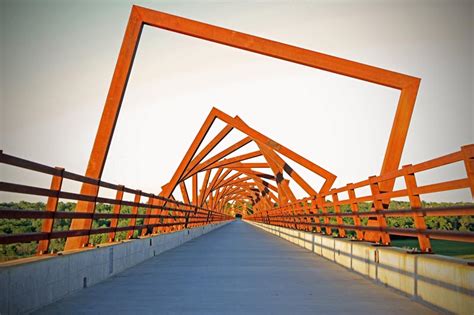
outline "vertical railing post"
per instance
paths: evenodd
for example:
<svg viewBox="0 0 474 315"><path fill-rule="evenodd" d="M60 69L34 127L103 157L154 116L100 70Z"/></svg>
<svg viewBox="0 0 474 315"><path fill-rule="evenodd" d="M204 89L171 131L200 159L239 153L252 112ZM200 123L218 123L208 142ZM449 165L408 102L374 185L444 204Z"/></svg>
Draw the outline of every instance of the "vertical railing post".
<svg viewBox="0 0 474 315"><path fill-rule="evenodd" d="M171 224L173 223L173 219L169 216L173 215L174 211L172 210L162 210L162 212L166 213L166 219L163 221L167 224ZM164 227L164 231L165 233L169 233L173 231L174 230L174 226L170 225L168 225ZM170 202L165 205L171 209L175 208L175 204Z"/></svg>
<svg viewBox="0 0 474 315"><path fill-rule="evenodd" d="M192 206L187 206L187 210L190 212L187 212L187 217L186 219L187 223L186 228L190 229L191 228L192 228L191 220L192 218Z"/></svg>
<svg viewBox="0 0 474 315"><path fill-rule="evenodd" d="M359 210L359 208L358 204L356 200L356 196L354 187L355 186L351 183L347 185L350 204L351 212L356 215L353 216L354 225L357 227L361 227L361 222L360 218L358 214ZM357 229L356 232L356 236L358 240L362 240L364 237L364 231Z"/></svg>
<svg viewBox="0 0 474 315"><path fill-rule="evenodd" d="M332 193L333 203L334 210L336 214L341 213L341 209L339 203L338 193ZM338 231L339 237L345 237L346 235L345 229L341 227L342 228L338 228ZM343 218L339 216L337 216L336 219L338 225L343 225Z"/></svg>
<svg viewBox="0 0 474 315"><path fill-rule="evenodd" d="M119 185L116 193L116 197L115 200L119 203L115 204L114 204L112 213L115 215L119 215L121 211L121 205L124 193L124 186L120 185ZM112 218L111 220L110 227L114 230L109 233L108 237L108 241L110 242L114 242L115 241L116 233L117 226L118 226L119 219L118 217L116 218Z"/></svg>
<svg viewBox="0 0 474 315"><path fill-rule="evenodd" d="M300 228L301 230L306 231L307 225L303 223L306 223L306 215L305 217L306 212L305 207L303 202L298 201L298 204L299 210L297 215L299 216Z"/></svg>
<svg viewBox="0 0 474 315"><path fill-rule="evenodd" d="M307 216L309 213L309 209L307 200L304 200L302 206L302 215L303 213L304 217L302 217L303 222L305 223L303 229L308 232L309 231L310 231L309 217Z"/></svg>
<svg viewBox="0 0 474 315"><path fill-rule="evenodd" d="M421 209L422 205L421 199L419 195L415 193L416 187L417 189L417 184L414 170L412 165L406 165L402 167L404 179L410 203L411 210ZM417 235L420 248L421 252L431 252L432 250L430 240L428 236L419 233ZM415 228L420 231L426 229L426 223L423 214L414 213L413 217Z"/></svg>
<svg viewBox="0 0 474 315"><path fill-rule="evenodd" d="M307 226L305 223L305 218L304 213L305 215L305 209L303 204L299 202L297 202L297 209L298 209L295 213L295 215L297 219L299 224L298 227L299 230L305 230Z"/></svg>
<svg viewBox="0 0 474 315"><path fill-rule="evenodd" d="M185 219L181 218L174 218L174 220L177 225L177 230L183 230L185 225ZM176 207L178 211L176 211L175 216L185 216L185 212L180 211L184 209L185 208L181 205L179 204L178 203Z"/></svg>
<svg viewBox="0 0 474 315"><path fill-rule="evenodd" d="M198 207L199 206L195 205L194 210L194 212L191 218L191 219L195 219L197 216L198 211ZM196 223L192 224L192 227L196 227L200 226L200 223ZM196 220L196 221L200 221L198 220L200 219Z"/></svg>
<svg viewBox="0 0 474 315"><path fill-rule="evenodd" d="M300 220L300 222L304 223L302 226L302 230L304 231L308 231L308 229L309 225L307 224L308 218L306 215L307 215L307 203L306 201L302 201L300 204L301 209L301 213L300 213L302 216Z"/></svg>
<svg viewBox="0 0 474 315"><path fill-rule="evenodd" d="M312 207L312 200L307 200L306 203L306 214L308 215L306 221L308 223L307 228L308 226L307 230L308 232L312 232L313 231L313 227L312 225L313 221L313 217L311 217L311 214L313 214Z"/></svg>
<svg viewBox="0 0 474 315"><path fill-rule="evenodd" d="M285 205L283 209L284 209L284 212L286 216L290 216L291 215L290 211L290 207L287 205ZM285 219L286 222L284 226L288 228L291 228L291 224L292 218L290 217Z"/></svg>
<svg viewBox="0 0 474 315"><path fill-rule="evenodd" d="M314 198L310 200L308 205L307 203L308 211L309 216L307 221L311 224L309 226L308 224L309 229L308 230L309 232L313 232L313 226L312 224L315 223L315 217L312 216L313 213L314 215L314 202L315 202Z"/></svg>
<svg viewBox="0 0 474 315"><path fill-rule="evenodd" d="M173 204L169 207L175 209L177 209L175 210L170 210L172 211L168 212L168 215L169 217L170 215L169 222L170 224L174 224L169 227L171 233L173 231L179 230L179 225L174 225L175 224L177 223L177 219L171 216L175 216L175 215L180 212L175 211L178 209L179 209L179 205L177 204Z"/></svg>
<svg viewBox="0 0 474 315"><path fill-rule="evenodd" d="M183 221L182 218L174 218L176 224L177 222L177 230L182 230L184 229L186 224L185 219L185 217ZM175 215L182 216L187 216L184 214L186 214L185 212L177 211ZM177 207L178 210L184 210L184 208L182 205L178 204Z"/></svg>
<svg viewBox="0 0 474 315"><path fill-rule="evenodd" d="M322 214L327 214L327 210L324 204L325 202L325 198L320 194L319 193L317 200L318 208L321 210ZM324 219L324 224L326 225L325 229L325 233L328 235L331 235L332 233L332 229L328 226L327 226L329 223L329 217L325 216L324 215L323 221Z"/></svg>
<svg viewBox="0 0 474 315"><path fill-rule="evenodd" d="M313 205L314 199L309 199L311 200L308 200L306 205L308 210L308 220L307 220L309 224L308 227L308 232L310 232L312 233L314 228L313 223L315 222L313 217L312 214L314 214L314 210Z"/></svg>
<svg viewBox="0 0 474 315"><path fill-rule="evenodd" d="M100 179L96 179L96 184L86 183L84 181L79 194L94 198L93 201L78 200L76 207L75 212L83 212L91 214L91 218L78 219L71 219L70 230L81 229L88 230L88 234L81 236L77 236L67 237L65 245L63 250L73 250L86 247L91 246L90 241L90 232L93 227L93 217L96 210L97 202L97 198L100 192L101 183Z"/></svg>
<svg viewBox="0 0 474 315"><path fill-rule="evenodd" d="M289 224L288 225L289 228L292 229L295 227L296 223L294 215L295 215L293 208L290 203L286 207L288 208L288 212L289 212L291 216L290 219L291 223Z"/></svg>
<svg viewBox="0 0 474 315"><path fill-rule="evenodd" d="M296 224L295 221L293 207L289 205L286 205L283 209L283 217L284 215L283 221L285 221L286 227L289 228L294 229Z"/></svg>
<svg viewBox="0 0 474 315"><path fill-rule="evenodd" d="M185 229L191 228L189 221L190 222L192 207L190 205L186 205L186 206L187 207L183 208L189 212L186 212L186 224Z"/></svg>
<svg viewBox="0 0 474 315"><path fill-rule="evenodd" d="M176 218L170 216L175 216L177 212L178 211L172 210L171 209L168 213L169 219L169 223L173 225L170 225L169 228L170 232L177 230L178 230L179 226L178 225L174 225L176 223ZM178 209L179 205L173 203L169 208Z"/></svg>
<svg viewBox="0 0 474 315"><path fill-rule="evenodd" d="M212 212L208 211L205 225L207 225L208 224L210 219L211 213Z"/></svg>
<svg viewBox="0 0 474 315"><path fill-rule="evenodd" d="M472 145L468 145L461 147L461 151L463 156L466 172L470 187L471 195L474 200L474 144L470 144Z"/></svg>
<svg viewBox="0 0 474 315"><path fill-rule="evenodd" d="M379 189L379 184L376 176L370 176L369 179L370 187L374 202L375 219L371 219L369 216L369 225L370 227L371 220L375 223L377 227L381 229L379 232L372 233L368 231L365 233L365 237L372 241L371 234L374 235L375 233L375 242L381 241L382 244L386 245L390 245L390 237L388 233L382 230L387 228L387 224L384 216L378 213L381 211L385 210L383 202L379 195L381 194L380 187Z"/></svg>
<svg viewBox="0 0 474 315"><path fill-rule="evenodd" d="M136 221L137 223L138 209L138 205L134 205L131 210L131 214L135 215L134 217L130 219L128 226L134 228L130 230L127 232L127 239L131 239L132 238L135 231ZM139 202L140 204L141 196L141 191L137 191L134 198L134 203L138 204Z"/></svg>
<svg viewBox="0 0 474 315"><path fill-rule="evenodd" d="M154 205L154 199L155 201L154 195L153 195L149 197L148 202L147 201L148 206L146 209L146 216L143 223L144 227L143 227L141 232L141 236L144 236L148 234L149 230L150 218L152 207L150 207Z"/></svg>
<svg viewBox="0 0 474 315"><path fill-rule="evenodd" d="M287 218L285 218L286 214L286 213L282 207L280 206L279 205L276 215L280 216L274 220L281 221L276 224L280 226L285 226Z"/></svg>
<svg viewBox="0 0 474 315"><path fill-rule="evenodd" d="M156 234L154 233L160 232L167 233L169 229L168 230L168 226L155 226L151 228L151 234ZM160 223L167 224L168 224L169 219L167 218L159 218L161 219L156 218L152 218L149 220L150 224L156 224L156 222L160 221ZM158 201L154 203L156 204L160 207L166 207L171 208L171 202L166 202L162 200L158 199ZM151 209L150 215L156 215L158 214L163 215L168 211L161 208L162 209Z"/></svg>
<svg viewBox="0 0 474 315"><path fill-rule="evenodd" d="M214 218L215 216L213 212L210 212L209 223L213 223L214 222Z"/></svg>
<svg viewBox="0 0 474 315"><path fill-rule="evenodd" d="M59 175L53 175L50 186L50 190L55 191L55 196L49 196L47 202L45 210L53 213L53 217L50 219L44 219L42 223L42 227L41 232L45 233L52 233L54 226L54 216L57 210L58 203L59 199L58 197L62 187L64 168L55 167ZM49 234L48 239L43 240L39 241L36 252L37 252L37 255L42 255L48 252L49 247L51 239Z"/></svg>
<svg viewBox="0 0 474 315"><path fill-rule="evenodd" d="M319 200L318 197L317 198L312 200L312 203L311 208L312 208L314 213L318 215L319 215L318 200ZM314 220L317 225L316 226L316 231L317 233L321 233L321 221L320 216L316 216L315 215Z"/></svg>
<svg viewBox="0 0 474 315"><path fill-rule="evenodd" d="M300 227L298 223L298 219L297 215L299 207L300 206L296 203L291 203L290 206L292 210L292 215L294 223L294 226L296 230L299 230Z"/></svg>
<svg viewBox="0 0 474 315"><path fill-rule="evenodd" d="M300 224L304 222L303 219L304 218L300 215L304 213L303 207L301 203L302 202L296 201L295 204L295 209L296 209L294 214L296 219L298 223L298 230L304 230L305 226L306 225Z"/></svg>

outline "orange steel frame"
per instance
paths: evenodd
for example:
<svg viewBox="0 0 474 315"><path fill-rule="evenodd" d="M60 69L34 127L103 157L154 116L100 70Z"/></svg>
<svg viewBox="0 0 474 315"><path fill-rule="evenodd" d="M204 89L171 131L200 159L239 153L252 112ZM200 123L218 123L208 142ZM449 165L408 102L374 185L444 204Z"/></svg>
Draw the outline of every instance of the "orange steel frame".
<svg viewBox="0 0 474 315"><path fill-rule="evenodd" d="M224 211L223 206L236 197L251 198L255 207L258 208L260 199L267 207L272 208L274 203L285 204L289 201L297 201L288 185L289 181L283 177L285 173L310 196L315 196L319 193L309 185L277 152L290 159L298 160L300 164L324 179L320 192L326 192L332 185L336 177L331 173L280 144L276 145L275 141L270 139L247 125L238 117L233 118L214 107L191 145L186 155L190 157L186 166L180 165L169 183L165 185L161 196L173 194L173 189L179 185L185 202L189 200L185 180L193 179L192 183L193 191L197 191L197 173L206 172L201 188L197 194L196 205L201 206L205 204L209 207ZM245 135L243 139L204 160L212 151L234 128L238 130ZM194 148L205 139L204 138L215 119L219 119L228 124L198 153ZM258 151L238 155L231 158L225 158L230 154L234 153L243 148L252 141L259 147ZM263 156L266 162L241 162L250 159ZM254 170L257 168L270 169L273 175ZM264 179L275 181L275 186ZM214 175L210 174L215 169Z"/></svg>
<svg viewBox="0 0 474 315"><path fill-rule="evenodd" d="M422 195L459 189L469 189L474 197L474 145L463 146L460 151L417 164L404 166L400 169L380 176L372 176L367 179L338 188L320 191L315 195L296 200L282 171L303 188L304 180L292 171L286 161L283 169L270 165L270 159L265 162L238 162L263 155L263 150L226 159L225 155L240 149L233 145L205 160L211 149L223 135L219 132L192 160L178 182L185 203L176 201L174 197L167 198L72 173L61 168L56 168L19 158L0 152L0 163L52 176L50 189L0 181L0 191L49 197L44 211L19 209L0 209L0 219L14 220L21 219L43 219L41 232L0 234L0 244L23 243L38 241L37 254L42 255L48 253L51 239L107 234L109 243L132 238L135 233L140 236L170 232L202 225L213 224L233 219L232 215L241 214L244 219L306 231L323 233L340 237L352 237L359 240L367 239L367 235L383 242L390 234L417 237L422 252L431 252L430 238L459 241L474 242L474 232L465 231L428 229L425 223L425 216L449 217L474 215L474 204L456 205L448 207L424 208L421 199ZM463 178L420 185L415 180L418 173L436 169L454 163L464 163L467 175ZM91 184L116 191L116 198L85 195L62 190L62 179ZM58 199L66 199L112 205L110 212L89 213L58 211ZM56 219L80 219L109 220L108 227L85 229L53 230ZM409 197L410 209L381 209L380 200L404 197ZM386 218L401 217L412 217L413 228L393 227L385 223ZM389 192L380 192L381 183L403 177L405 187ZM375 206L369 211L359 211L359 204L369 202ZM381 224L374 226L361 219L374 216ZM185 179L192 181L192 199L188 195ZM372 190L368 196L355 191L368 186ZM199 190L197 178L198 173L204 173L205 177ZM123 199L124 193L134 194L134 202ZM270 169L274 175L253 170L257 168ZM130 212L122 211L122 207L129 207ZM141 197L148 197L148 202L141 201ZM229 125L223 129L224 133L229 130ZM268 156L272 150L265 148ZM344 199L345 192L349 198Z"/></svg>
<svg viewBox="0 0 474 315"><path fill-rule="evenodd" d="M107 242L116 242L123 238L130 239L136 234L140 236L168 232L231 220L236 213L248 220L300 230L389 244L391 235L417 237L421 252L431 252L430 238L474 242L474 232L451 231L428 229L425 216L474 216L473 204L452 207L422 208L421 195L460 189L469 189L474 198L474 145L463 146L459 151L415 165L406 165L399 169L399 164L419 84L419 79L346 60L150 10L134 6L131 15L85 176L12 156L0 151L0 163L53 176L49 189L14 183L0 182L0 191L49 197L45 211L14 209L0 209L0 219L43 219L41 232L0 235L0 244L6 244L38 241L37 254L42 255L48 253L52 239L67 238L64 251L89 246L89 236L107 233ZM249 126L238 116L232 117L216 108L211 110L169 182L163 186L160 195L147 193L124 186L106 182L101 179L102 173L143 25L150 25L285 60L400 89L401 95L380 174L337 188L332 187L336 178L334 174ZM439 168L454 163L464 163L467 177L419 186L416 177L418 173ZM289 165L294 162L325 180L318 191ZM243 138L218 152L213 151L234 129L243 134ZM390 227L388 219L398 216L412 217L413 228ZM59 199L77 200L76 212L57 211ZM408 197L410 209L388 209L390 199ZM82 191L78 194L62 190L63 179L80 182ZM204 145L205 138L216 120L224 121L225 127ZM54 231L55 219L72 219L68 231ZM298 200L290 187L290 180L296 183L309 197ZM111 213L95 212L96 203L110 204ZM98 193L102 187L116 192L115 198L105 198ZM98 219L109 220L109 227L93 228L92 222ZM371 209L365 212L359 211L359 204L365 202L371 203ZM404 182L405 188L394 190L394 182L398 178ZM257 147L256 151L242 152L252 141ZM357 189L368 188L371 194L361 196ZM178 189L184 202L177 201L173 193ZM134 195L133 202L124 197L125 193ZM130 207L131 213L124 213L124 207ZM203 176L199 186L198 176Z"/></svg>
<svg viewBox="0 0 474 315"><path fill-rule="evenodd" d="M258 37L149 9L133 5L131 12L96 136L85 175L91 178L100 179L102 174L132 67L142 30L144 25L151 26L256 53L323 70L381 85L400 90L400 96L380 174L382 175L398 169L411 118L420 82L419 78L301 48ZM171 181L163 190L161 195L167 198L171 196L171 192L175 189L181 175L199 146L200 141L195 141L187 153ZM288 153L288 157L298 163L303 165L311 163L269 139L265 139L264 143L282 154ZM77 249L88 244L88 236L68 237L65 249ZM71 229L90 229L93 220L87 219L72 219ZM76 211L91 213L95 212L95 202L79 201ZM81 195L97 196L99 186L86 183L81 187ZM381 192L388 192L392 190L394 185L394 180L382 182L379 188ZM328 190L334 181L332 174L327 173L324 190ZM382 200L375 207L386 208L387 200ZM235 121L236 128L244 128L241 122ZM202 139L205 133L202 128L197 138Z"/></svg>
<svg viewBox="0 0 474 315"><path fill-rule="evenodd" d="M331 236L336 229L338 237L346 237L346 230L356 231L354 238L359 240L364 239L363 233L373 234L382 240L390 234L414 237L418 238L420 250L424 252L431 252L430 238L468 242L474 242L474 233L431 229L426 228L425 216L474 216L474 204L467 205L435 208L423 208L420 196L428 194L459 189L468 189L474 199L474 144L462 146L459 151L421 163L414 165L405 165L401 169L378 176L373 176L356 183L351 183L319 194L317 198L310 197L276 207L268 208L263 211L255 211L244 218L248 220L307 231L321 232L321 228L325 227L325 233ZM425 185L418 185L415 178L417 173L438 168L458 162L463 163L466 171L466 177L458 179ZM408 196L410 209L394 209L388 210L382 209L380 204L381 200ZM389 217L403 217L412 217L414 228L398 228L386 226L385 219ZM386 192L381 192L379 188L381 183L402 178L406 187L394 191ZM361 218L372 216L384 221L374 227L369 224L361 224ZM358 204L364 202L370 202L375 205L375 209L367 212L359 212ZM368 195L356 196L355 189L359 189L370 186L372 192ZM347 193L348 199L339 200L339 194ZM353 224L343 222L343 218L352 218ZM330 223L329 218L334 218L338 221ZM343 205L348 210L342 211Z"/></svg>
<svg viewBox="0 0 474 315"><path fill-rule="evenodd" d="M35 172L39 174L52 176L50 189L0 181L0 191L48 197L48 201L44 210L6 209L0 208L0 219L13 220L25 219L36 220L42 220L42 230L29 233L0 233L0 244L24 243L38 241L37 254L42 255L50 253L51 240L71 237L84 236L88 238L92 235L107 235L106 242L111 243L134 238L135 234L139 236L149 235L151 231L158 228L164 232L176 231L203 225L220 223L234 218L223 213L190 204L177 201L171 198L165 198L128 187L107 182L87 177L67 171L62 168L52 167L6 154L0 150L0 164ZM64 179L76 182L93 184L116 192L116 198L111 198L79 194L63 190L62 183ZM112 211L106 212L86 213L63 211L58 211L58 199L85 201L109 205ZM76 218L108 221L108 226L80 230L72 229L59 231L54 229L56 220ZM133 202L123 197L125 193L134 195ZM167 206L156 205L156 200L166 201ZM141 198L148 198L146 204ZM130 211L123 211L126 206Z"/></svg>

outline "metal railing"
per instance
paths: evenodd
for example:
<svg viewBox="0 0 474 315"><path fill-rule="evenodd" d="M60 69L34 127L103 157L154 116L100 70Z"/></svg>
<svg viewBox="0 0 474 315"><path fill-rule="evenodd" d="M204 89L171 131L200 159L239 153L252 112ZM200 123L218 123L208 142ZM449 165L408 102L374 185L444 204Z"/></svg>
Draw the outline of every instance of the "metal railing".
<svg viewBox="0 0 474 315"><path fill-rule="evenodd" d="M301 230L310 231L331 235L336 232L339 237L346 237L349 231L355 231L354 239L390 244L390 235L417 237L421 252L432 252L430 238L455 241L474 242L474 233L469 231L439 230L426 228L425 216L445 217L452 216L474 216L474 204L450 207L424 208L420 195L462 189L470 189L471 195L474 196L474 144L463 147L457 152L414 165L407 165L396 171L379 176L373 176L356 183L351 183L339 188L332 189L313 198L306 198L284 206L263 211L247 216L246 219L258 222ZM416 180L416 174L425 171L451 164L463 161L466 172L466 177L459 179L419 186ZM387 223L388 217L412 217L414 228L390 227ZM390 191L380 191L380 184L387 181L394 181L398 178L403 178L406 188ZM409 197L410 209L388 209L390 200L401 197ZM369 187L371 194L362 196L356 196L356 189L361 189ZM367 202L371 203L370 211L360 212L359 205ZM340 193L347 193L348 199L339 200ZM352 224L348 224L342 218L351 218ZM360 218L369 218L365 224ZM335 218L335 222L331 222L330 218Z"/></svg>
<svg viewBox="0 0 474 315"><path fill-rule="evenodd" d="M37 219L42 220L41 232L4 234L0 234L0 244L24 243L38 240L37 254L47 254L51 239L78 237L88 237L95 234L108 233L108 241L113 242L117 240L117 233L127 231L126 239L131 239L136 231L142 236L159 232L164 233L223 221L232 219L232 217L220 212L162 197L157 195L91 178L69 172L61 168L56 168L8 155L0 151L0 163L45 174L52 175L51 187L49 189L8 182L0 181L0 191L30 195L48 197L45 211L13 209L0 209L0 219L16 220L21 219ZM63 179L69 180L98 187L97 192L102 188L110 189L116 191L116 198L99 197L98 193L94 196L63 191L62 186ZM91 212L76 212L57 211L59 199L75 200L79 202L83 201L93 205ZM54 231L54 222L58 219L78 219L87 220L89 228L85 229L70 229L66 231ZM95 207L98 203L113 205L112 213L103 213L95 212ZM110 225L105 228L93 228L92 221L98 219L110 219ZM134 201L122 200L124 193L134 194ZM118 226L119 219L128 219L128 226ZM121 213L123 205L131 207L131 213ZM140 202L142 197L149 198L146 203ZM146 209L145 213L140 213L139 208ZM140 218L143 223L137 226Z"/></svg>

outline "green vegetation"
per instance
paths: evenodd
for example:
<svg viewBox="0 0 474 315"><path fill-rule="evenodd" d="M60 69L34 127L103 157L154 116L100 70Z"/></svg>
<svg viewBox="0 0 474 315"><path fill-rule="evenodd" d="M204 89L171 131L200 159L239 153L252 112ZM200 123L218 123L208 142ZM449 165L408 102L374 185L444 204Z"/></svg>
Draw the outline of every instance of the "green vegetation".
<svg viewBox="0 0 474 315"><path fill-rule="evenodd" d="M474 217L470 216L435 217L426 216L425 219L426 224L429 229L465 231L474 231ZM412 217L387 217L387 223L390 227L405 228L415 228ZM450 207L459 206L472 205L472 203L465 203L461 202L453 203L442 202L444 203L432 202L423 202L421 207L425 208ZM390 201L389 210L404 209L409 209L410 206L409 202L399 201ZM371 203L359 203L359 212L366 212L371 210ZM342 212L350 212L350 205L344 205L340 207ZM353 218L343 218L344 224L354 224ZM369 218L365 217L366 218L361 218L362 224L366 224ZM336 218L331 218L330 223L335 224L337 223ZM329 206L328 211L330 212L334 212L333 208Z"/></svg>
<svg viewBox="0 0 474 315"><path fill-rule="evenodd" d="M474 259L474 244L465 242L458 242L443 240L431 240L431 243L434 253L442 255L451 256L466 259ZM402 238L398 239L392 239L391 244L393 246L410 249L419 249L419 244L417 238Z"/></svg>
<svg viewBox="0 0 474 315"><path fill-rule="evenodd" d="M431 229L466 231L474 231L474 216L454 217L425 217L426 225ZM469 258L474 258L474 245L469 243L434 240L432 242L434 251L439 254ZM41 230L41 220L32 220L28 219L12 220L0 219L0 234L11 234L37 232ZM31 243L0 245L0 261L30 256L35 253L37 242ZM15 203L0 203L0 209L41 210L45 210L45 204L41 202L35 203L22 201ZM387 219L388 225L392 227L409 228L414 228L413 219L409 217L392 217ZM400 247L417 248L417 240L413 238L394 238L392 245ZM63 231L69 229L71 219L56 219L54 225L54 231ZM469 203L447 203L423 202L423 208L461 206ZM56 252L63 250L66 239L56 239L51 241L50 250ZM59 202L57 211L74 211L76 204L71 202ZM388 209L410 209L409 202L392 201ZM107 234L97 234L91 236L90 243L97 244L107 242ZM110 226L110 219L93 220L93 228L104 228ZM102 213L112 213L112 206L105 204L97 204L96 211ZM370 211L371 203L359 203L360 212ZM129 219L121 219L118 223L119 228L128 225ZM126 231L117 233L118 241L126 238ZM131 208L123 205L120 213L131 213ZM354 224L353 218L342 218L345 224ZM350 211L349 205L341 206L343 212ZM139 208L139 214L145 213L145 208ZM336 224L336 218L331 218L330 223ZM362 218L362 224L366 224L368 219ZM143 219L138 219L138 225L143 223ZM333 212L333 208L329 208L328 212ZM349 230L348 235L355 234ZM139 231L134 231L136 236Z"/></svg>
<svg viewBox="0 0 474 315"><path fill-rule="evenodd" d="M12 234L36 232L41 231L42 220L21 219L15 220L0 219L0 234ZM35 254L37 242L0 245L0 261L4 261L19 258L27 257ZM45 210L45 204L41 202L34 203L22 201L17 203L12 202L8 203L0 203L0 209L35 210ZM55 219L53 231L64 231L69 229L71 219ZM53 252L63 251L65 239L55 239L51 241L49 250ZM107 242L108 233L91 235L90 242L94 245ZM75 210L76 203L70 202L59 202L58 207L58 211L70 212ZM110 219L93 220L93 228L105 228L110 226ZM112 213L112 206L107 204L97 204L96 208L96 212L103 213ZM127 226L130 219L120 219L118 223L118 227ZM117 239L121 240L125 239L127 232L117 232ZM131 207L126 206L122 206L121 213L131 213ZM145 213L145 208L139 208L138 211L140 214ZM137 219L137 225L143 224L143 219ZM135 231L134 238L139 232Z"/></svg>

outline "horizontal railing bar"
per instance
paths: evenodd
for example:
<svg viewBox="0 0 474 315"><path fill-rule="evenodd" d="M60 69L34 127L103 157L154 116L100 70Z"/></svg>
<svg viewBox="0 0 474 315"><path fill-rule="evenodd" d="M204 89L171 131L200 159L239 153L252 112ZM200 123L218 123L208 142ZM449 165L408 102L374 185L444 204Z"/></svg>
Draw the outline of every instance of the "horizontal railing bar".
<svg viewBox="0 0 474 315"><path fill-rule="evenodd" d="M137 201L137 196L149 198L147 203L124 200L118 197L114 199L95 195L87 195L13 183L0 182L0 191L46 197L88 202L96 204L100 203L123 206L127 206L146 209L146 213L119 213L102 213L94 212L90 213L71 211L73 212L59 211L12 209L0 209L0 219L30 219L49 220L53 222L57 219L87 219L94 220L101 219L110 220L111 227L93 229L58 231L47 230L43 232L12 234L0 234L0 244L20 243L81 236L124 231L140 231L147 229L150 233L157 227L170 227L177 226L183 228L191 227L196 225L209 224L229 219L230 217L222 213L199 206L186 203L122 186L70 172L60 168L56 168L8 155L0 151L0 163L78 182L96 187L97 191L103 188L134 194ZM128 226L116 227L118 219L130 219ZM136 219L143 219L146 224L136 225Z"/></svg>
<svg viewBox="0 0 474 315"><path fill-rule="evenodd" d="M70 172L65 170L63 173L63 176L64 178L80 182L90 184L96 186L100 186L104 185L104 182L102 182L99 180L81 175Z"/></svg>
<svg viewBox="0 0 474 315"><path fill-rule="evenodd" d="M0 244L4 244L21 243L51 239L52 239L81 236L86 235L91 235L107 233L112 232L119 232L133 230L141 230L146 228L161 227L173 226L178 225L184 225L184 222L179 222L175 223L162 223L143 225L138 226L114 227L96 229L86 230L78 230L58 231L54 231L49 233L43 232L39 232L16 234L4 234L0 235ZM189 221L188 224L211 223L213 222L204 221ZM215 220L215 222L221 220Z"/></svg>
<svg viewBox="0 0 474 315"><path fill-rule="evenodd" d="M413 169L415 173L424 171L446 165L458 162L462 160L462 155L460 151L453 153L440 157L427 161L413 165ZM339 188L334 188L330 190L327 194L324 194L324 197L330 196L333 193L347 192L350 188L354 189L360 188L371 185L369 179L352 184L351 183L351 187L344 186ZM395 179L395 178L403 176L403 170L399 169L386 174L380 175L374 178L374 182L378 183Z"/></svg>
<svg viewBox="0 0 474 315"><path fill-rule="evenodd" d="M461 151L457 151L457 152L452 153L439 157L423 162L413 165L413 169L416 173L425 171L431 169L458 162L464 159Z"/></svg>
<svg viewBox="0 0 474 315"><path fill-rule="evenodd" d="M405 189L401 189L390 192L377 194L378 195L370 195L358 197L357 198L340 200L336 202L330 201L325 202L323 206L327 208L328 207L347 205L353 203L372 202L377 199L381 200L384 199L392 199L398 197L404 197L408 196L408 191ZM413 193L419 195L440 192L444 191L461 189L468 188L470 184L468 178L463 178L465 179L460 179L448 181L441 183L431 184L415 188ZM287 206L285 206L268 210L269 211L283 209ZM326 194L322 198L331 196L331 194ZM302 199L301 201L298 202L304 202Z"/></svg>
<svg viewBox="0 0 474 315"><path fill-rule="evenodd" d="M409 209L386 210L372 211L346 212L337 213L333 212L323 213L313 213L289 215L285 216L268 214L270 218L281 217L352 217L357 216L364 217L368 217L376 215L383 215L388 217L393 216L411 216L415 215L434 216L461 216L474 215L474 205L465 205L467 206L444 207L431 208Z"/></svg>
<svg viewBox="0 0 474 315"><path fill-rule="evenodd" d="M303 225L317 227L341 228L349 230L356 230L384 232L395 235L406 236L411 236L415 237L419 235L425 235L437 239L451 240L467 242L474 242L474 232L464 232L445 230L418 229L398 228L386 228L371 226L360 226L348 225L330 224L310 222L281 221L273 221L272 219L272 224L277 223L282 223L290 225Z"/></svg>
<svg viewBox="0 0 474 315"><path fill-rule="evenodd" d="M5 210L0 210L0 219L53 219L51 218L60 219L72 219L76 218L91 219L111 219L144 218L159 218L184 219L189 216L179 216L169 215L151 214L149 215L145 214L105 213L99 213L71 212L59 211L55 212L51 211L35 210L7 209ZM207 214L201 214L197 215L194 215L193 218L202 218L207 217ZM226 216L223 214L219 213L214 216Z"/></svg>
<svg viewBox="0 0 474 315"><path fill-rule="evenodd" d="M55 168L35 162L9 155L2 152L0 155L0 163L18 167L52 175L61 176L61 171Z"/></svg>
<svg viewBox="0 0 474 315"><path fill-rule="evenodd" d="M311 222L316 218L347 217L353 218L368 217L392 217L463 216L474 215L474 205L447 207L346 212L334 207L351 205L366 202L375 203L401 197L410 197L471 187L470 178L465 178L421 186L411 186L409 195L408 189L393 190L357 197L350 191L361 188L369 188L373 189L372 185L407 176L407 172L415 173L458 162L466 159L463 150L447 155L377 176L338 188L334 188L323 194L299 200L293 203L277 208L265 210L266 214L254 213L248 219L271 224L288 226L306 226L327 228L357 231L372 231L397 235L415 237L427 236L437 239L474 242L474 232L466 232L411 228L382 227L376 226L342 224L342 220L338 218L338 224L329 224L326 218L324 223ZM147 219L143 222L148 223L150 219L173 220L174 222L147 224L122 227L111 227L88 230L76 230L0 235L0 243L5 244L115 232L148 229L156 227L183 226L202 223L206 224L228 219L225 214L182 202L84 176L5 154L0 151L0 163L6 164L68 179L87 184L150 198L147 203L143 203L74 193L10 183L0 182L0 190L9 192L97 203L145 208L149 214L111 213L93 213L12 209L0 210L0 218L13 219L71 219L78 218L95 220L100 219ZM333 201L332 195L347 192L351 198ZM318 213L303 213L308 210ZM332 201L325 199L330 197ZM323 202L319 203L321 197Z"/></svg>
<svg viewBox="0 0 474 315"><path fill-rule="evenodd" d="M2 152L0 155L0 163L14 166L51 175L64 177L64 178L101 187L117 190L121 188L121 186L81 175L64 170L62 171L52 167L35 162L9 155ZM124 192L141 195L142 196L151 198L179 205L196 207L196 206L187 204L182 202L156 195L143 192L125 187L123 187ZM197 208L205 210L205 208L197 206Z"/></svg>
<svg viewBox="0 0 474 315"><path fill-rule="evenodd" d="M0 182L0 191L40 196L51 197L56 197L64 199L77 200L92 202L95 202L111 204L117 204L147 208L183 212L195 213L195 210L187 210L160 206L143 203L137 203L130 201L119 201L115 199L102 197L98 197L67 192L61 191L60 192L53 190L31 186L24 185L4 182ZM217 213L212 210L207 210L204 208L199 208L198 211L204 211L213 213ZM196 208L191 205L186 205L190 208Z"/></svg>
<svg viewBox="0 0 474 315"><path fill-rule="evenodd" d="M448 181L441 183L432 184L423 186L420 186L414 189L414 194L418 194L418 195L438 192L461 189L469 187L470 184L468 179L457 179L459 180L454 180Z"/></svg>

